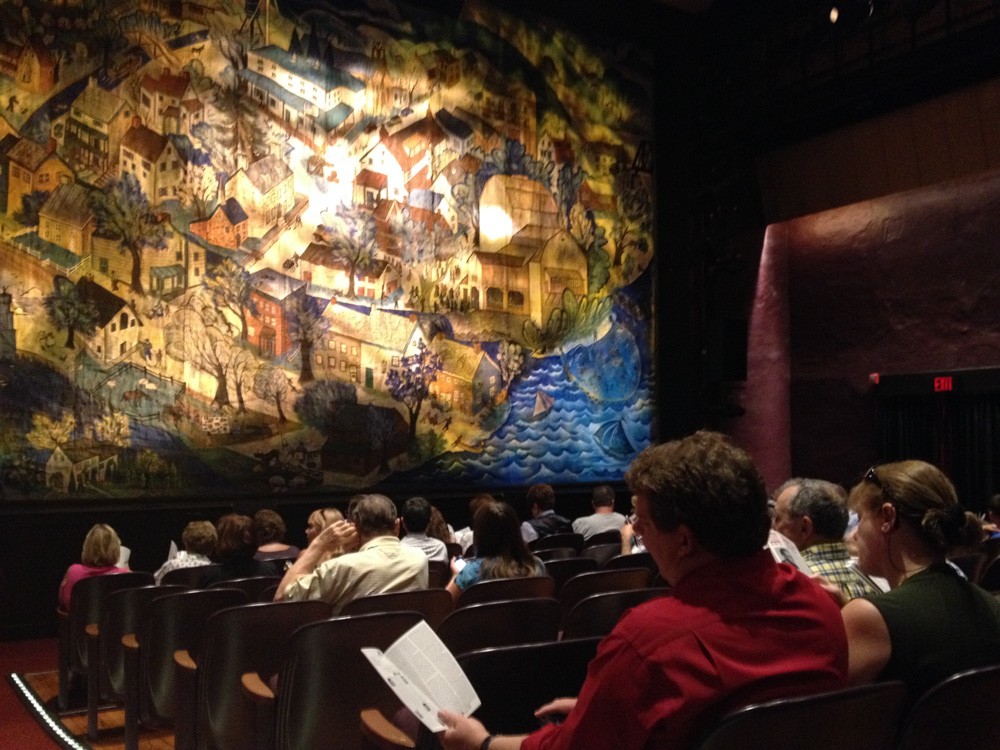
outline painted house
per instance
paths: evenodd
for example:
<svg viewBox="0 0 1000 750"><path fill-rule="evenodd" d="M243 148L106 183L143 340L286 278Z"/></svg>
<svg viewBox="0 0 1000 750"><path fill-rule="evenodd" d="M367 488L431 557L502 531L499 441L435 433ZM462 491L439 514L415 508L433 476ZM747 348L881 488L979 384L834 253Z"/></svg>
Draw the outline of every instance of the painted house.
<svg viewBox="0 0 1000 750"><path fill-rule="evenodd" d="M256 314L248 313L247 319L248 329L248 341L258 347L262 356L272 358L284 356L292 349L293 345L288 329L287 318L291 305L297 300L305 298L306 283L271 269L262 269L250 275L251 296L256 308Z"/></svg>
<svg viewBox="0 0 1000 750"><path fill-rule="evenodd" d="M139 255L140 277L144 288L147 292L169 297L184 291L187 287L199 285L205 272L205 252L196 245L191 244L186 237L171 227L166 239L166 247L161 249L148 246L141 248ZM91 250L91 273L98 274L114 291L131 284L133 259L130 252L122 252L120 238L97 233L93 236ZM160 221L169 221L164 215Z"/></svg>
<svg viewBox="0 0 1000 750"><path fill-rule="evenodd" d="M56 153L55 142L50 140L47 144L43 145L26 138L22 138L8 150L9 171L8 175L7 198L8 211L12 213L22 210L22 197L36 191L51 193L60 185L73 181L74 173L62 158Z"/></svg>
<svg viewBox="0 0 1000 750"><path fill-rule="evenodd" d="M106 172L117 173L117 165L122 139L132 123L133 111L125 100L103 89L92 78L87 87L72 104L67 116L63 146L64 152L70 163L84 169L89 169L101 174Z"/></svg>
<svg viewBox="0 0 1000 750"><path fill-rule="evenodd" d="M335 378L384 391L386 376L390 368L400 367L402 358L418 353L420 342L427 343L427 338L416 317L384 311L376 307L361 309L332 300L323 313L330 323L325 335L313 350L313 369L317 377Z"/></svg>
<svg viewBox="0 0 1000 750"><path fill-rule="evenodd" d="M554 310L560 307L564 290L568 289L578 297L587 294L588 273L586 256L574 238L564 230L529 225L523 229L504 247L494 252L480 250L473 253L460 284L462 296L473 307L525 316L541 328Z"/></svg>
<svg viewBox="0 0 1000 750"><path fill-rule="evenodd" d="M437 167L441 164L447 144L444 132L429 114L412 124L391 134L383 125L379 132L379 142L361 157L359 163L362 168L385 176L388 199L405 202L408 191L407 183L423 173L429 180L433 180Z"/></svg>
<svg viewBox="0 0 1000 750"><path fill-rule="evenodd" d="M226 200L232 198L238 201L249 218L249 231L252 236L261 237L274 227L278 226L279 222L295 205L293 173L287 164L273 155L269 155L247 167L239 170L226 183L224 190Z"/></svg>
<svg viewBox="0 0 1000 750"><path fill-rule="evenodd" d="M323 145L329 136L343 126L349 127L352 119L364 108L366 87L360 79L343 70L308 55L287 51L272 44L247 52L247 66L237 74L248 85L250 96L278 122L314 146Z"/></svg>
<svg viewBox="0 0 1000 750"><path fill-rule="evenodd" d="M5 40L0 41L0 73L12 79L16 87L37 94L50 92L56 84L56 60L40 35L33 34L23 44L15 43Z"/></svg>
<svg viewBox="0 0 1000 750"><path fill-rule="evenodd" d="M135 177L151 205L155 206L165 201L178 199L185 177L185 165L171 139L144 125L137 125L127 131L122 140L119 159L121 174L132 173Z"/></svg>
<svg viewBox="0 0 1000 750"><path fill-rule="evenodd" d="M205 219L190 223L190 229L191 233L204 239L210 244L235 250L240 247L248 235L249 218L238 201L234 198L229 198L217 206L210 216Z"/></svg>
<svg viewBox="0 0 1000 750"><path fill-rule="evenodd" d="M455 156L462 157L474 144L474 133L471 127L463 120L445 109L439 109L434 115L436 121L446 136L448 148L454 152Z"/></svg>
<svg viewBox="0 0 1000 750"><path fill-rule="evenodd" d="M189 73L185 71L175 75L165 69L158 78L148 74L142 77L140 85L140 100L138 113L145 125L160 134L186 134L191 132L191 128L204 120L205 108L191 84Z"/></svg>
<svg viewBox="0 0 1000 750"><path fill-rule="evenodd" d="M55 448L45 465L45 483L48 488L61 492L69 492L81 489L83 485L105 482L118 467L118 451L111 446L90 446L83 444L72 444Z"/></svg>
<svg viewBox="0 0 1000 750"><path fill-rule="evenodd" d="M96 219L90 208L88 190L78 183L68 183L57 187L39 210L39 236L44 240L65 248L86 259L91 253L91 243Z"/></svg>
<svg viewBox="0 0 1000 750"><path fill-rule="evenodd" d="M443 367L430 387L431 394L441 402L466 413L474 414L496 402L503 386L502 377L499 365L481 349L478 343L469 346L439 335L434 339L431 349L441 356Z"/></svg>
<svg viewBox="0 0 1000 750"><path fill-rule="evenodd" d="M449 225L453 231L457 231L462 218L459 211L458 201L455 196L455 186L464 184L470 176L474 178L481 164L480 160L470 154L466 154L461 157L454 159L443 168L432 184L432 190L443 197L436 209ZM470 231L473 227L467 227Z"/></svg>
<svg viewBox="0 0 1000 750"><path fill-rule="evenodd" d="M320 243L310 243L299 257L297 266L299 279L339 295L346 295L350 286L350 265L328 246ZM367 269L358 271L355 275L354 289L356 297L380 300L393 289L387 287L391 273L389 265L385 260L377 260Z"/></svg>
<svg viewBox="0 0 1000 750"><path fill-rule="evenodd" d="M77 282L77 290L81 298L92 303L97 311L97 329L87 343L87 347L100 362L111 363L127 356L134 350L143 336L141 329L143 325L133 305L86 277Z"/></svg>

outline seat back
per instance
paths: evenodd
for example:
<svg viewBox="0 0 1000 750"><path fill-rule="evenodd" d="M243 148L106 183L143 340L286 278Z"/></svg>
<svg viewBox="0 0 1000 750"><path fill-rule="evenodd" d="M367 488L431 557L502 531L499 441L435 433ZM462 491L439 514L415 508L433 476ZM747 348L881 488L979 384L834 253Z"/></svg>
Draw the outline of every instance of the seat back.
<svg viewBox="0 0 1000 750"><path fill-rule="evenodd" d="M886 682L846 688L839 690L792 698L774 700L742 708L722 718L698 746L699 750L771 750L782 747L794 747L798 750L887 750L892 748L906 696L906 686L899 682Z"/></svg>
<svg viewBox="0 0 1000 750"><path fill-rule="evenodd" d="M480 698L482 706L473 714L493 732L500 734L520 734L538 729L538 723L532 712L555 697L577 695L585 679L588 664L596 652L600 638L588 638L511 646L474 651L459 656L458 661Z"/></svg>
<svg viewBox="0 0 1000 750"><path fill-rule="evenodd" d="M961 672L944 680L918 699L904 719L896 750L934 750L951 747L963 750L995 750L998 746L998 732L994 715L1000 694L1000 664Z"/></svg>
<svg viewBox="0 0 1000 750"><path fill-rule="evenodd" d="M124 651L122 643L122 636L138 631L139 624L148 614L151 602L157 597L187 590L183 585L149 586L121 589L110 593L105 597L99 632L99 649L101 694L119 698L124 697Z"/></svg>
<svg viewBox="0 0 1000 750"><path fill-rule="evenodd" d="M160 585L174 584L186 586L190 588L196 588L202 576L211 568L217 568L219 564L211 563L213 564L173 569L161 576Z"/></svg>
<svg viewBox="0 0 1000 750"><path fill-rule="evenodd" d="M658 596L664 595L665 591L661 588L640 588L635 589L597 593L583 597L567 613L563 622L562 637L566 639L597 636L604 636L611 632L625 611Z"/></svg>
<svg viewBox="0 0 1000 750"><path fill-rule="evenodd" d="M604 570L608 570L628 568L646 568L654 576L658 574L658 568L650 553L645 551L628 554L618 554L606 560L600 567Z"/></svg>
<svg viewBox="0 0 1000 750"><path fill-rule="evenodd" d="M252 603L260 600L263 590L271 586L274 586L280 583L281 578L277 576L254 576L250 577L231 579L222 581L218 581L209 585L208 588L222 587L229 588L236 588L244 591Z"/></svg>
<svg viewBox="0 0 1000 750"><path fill-rule="evenodd" d="M577 551L572 547L553 547L534 551L533 553L535 557L544 562L560 559L571 559L579 557Z"/></svg>
<svg viewBox="0 0 1000 750"><path fill-rule="evenodd" d="M580 554L584 557L590 557L596 560L599 567L602 566L613 557L620 554L621 550L621 543L605 543L603 544L595 544L584 548Z"/></svg>
<svg viewBox="0 0 1000 750"><path fill-rule="evenodd" d="M619 530L614 529L608 531L600 532L585 539L584 546L585 548L590 546L613 543L621 546L621 534Z"/></svg>
<svg viewBox="0 0 1000 750"><path fill-rule="evenodd" d="M377 708L390 717L399 706L400 702L360 651L363 646L384 650L421 619L418 612L395 612L336 617L299 628L290 639L277 683L274 750L291 750L295 748L323 748L327 750L355 750L363 745L358 716L362 708Z"/></svg>
<svg viewBox="0 0 1000 750"><path fill-rule="evenodd" d="M174 705L177 668L174 659L174 651L186 650L194 656L198 655L207 619L217 611L247 603L247 594L239 589L215 588L210 590L193 590L156 597L150 603L147 616L142 619L136 632L141 651L140 664L140 711L143 720L169 724L173 722L175 714Z"/></svg>
<svg viewBox="0 0 1000 750"><path fill-rule="evenodd" d="M581 534L573 532L561 532L538 538L529 543L529 547L532 551L560 547L572 547L578 555L584 546L584 540Z"/></svg>
<svg viewBox="0 0 1000 750"><path fill-rule="evenodd" d="M428 588L443 588L450 582L452 575L450 565L444 561L438 560L428 560Z"/></svg>
<svg viewBox="0 0 1000 750"><path fill-rule="evenodd" d="M549 575L517 578L493 579L481 580L462 591L456 603L456 608L467 606L471 604L507 599L541 597L551 597L555 595L555 582Z"/></svg>
<svg viewBox="0 0 1000 750"><path fill-rule="evenodd" d="M430 588L426 589L378 594L373 594L353 599L344 606L340 614L344 616L374 613L410 611L419 612L427 623L435 630L454 608L454 599L448 591L442 588Z"/></svg>
<svg viewBox="0 0 1000 750"><path fill-rule="evenodd" d="M89 624L100 624L106 596L114 591L130 588L153 585L153 575L148 572L127 572L92 577L78 581L73 587L71 594L69 621L70 671L81 673L87 670L87 658L85 630Z"/></svg>
<svg viewBox="0 0 1000 750"><path fill-rule="evenodd" d="M558 592L558 597L563 606L564 616L568 614L575 604L581 599L592 594L605 592L644 588L649 586L650 574L645 568L627 568L618 570L601 570L593 572L582 573L567 580Z"/></svg>
<svg viewBox="0 0 1000 750"><path fill-rule="evenodd" d="M571 578L585 572L592 572L598 570L598 562L592 558L576 557L566 559L546 560L545 564L546 572L555 580L557 592L561 589L564 583Z"/></svg>
<svg viewBox="0 0 1000 750"><path fill-rule="evenodd" d="M438 629L438 635L452 653L459 654L478 649L555 640L558 638L561 610L559 602L553 598L534 597L521 599L503 600L470 605L455 610L445 618Z"/></svg>
<svg viewBox="0 0 1000 750"><path fill-rule="evenodd" d="M283 661L289 636L300 626L330 617L330 607L326 602L312 600L289 602L253 603L217 611L206 622L197 663L197 744L199 748L215 748L219 750L241 750L252 746L252 713L242 698L242 675L246 672L257 672L266 680L277 673Z"/></svg>

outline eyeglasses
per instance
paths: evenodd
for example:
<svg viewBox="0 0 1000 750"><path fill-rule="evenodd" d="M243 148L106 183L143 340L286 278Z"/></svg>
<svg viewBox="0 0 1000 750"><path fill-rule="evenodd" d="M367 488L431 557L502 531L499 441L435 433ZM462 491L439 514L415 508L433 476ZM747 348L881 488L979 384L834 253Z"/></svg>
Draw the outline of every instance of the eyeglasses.
<svg viewBox="0 0 1000 750"><path fill-rule="evenodd" d="M876 466L872 465L867 471L863 478L864 481L868 481L872 483L880 490L887 500L895 505L896 501L893 493L885 482L880 478L876 472Z"/></svg>

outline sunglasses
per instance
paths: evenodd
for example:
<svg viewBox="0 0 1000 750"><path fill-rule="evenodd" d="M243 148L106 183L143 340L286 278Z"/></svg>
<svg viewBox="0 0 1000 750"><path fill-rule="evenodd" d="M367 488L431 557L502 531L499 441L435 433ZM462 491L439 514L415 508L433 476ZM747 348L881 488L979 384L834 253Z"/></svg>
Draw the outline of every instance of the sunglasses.
<svg viewBox="0 0 1000 750"><path fill-rule="evenodd" d="M895 505L896 501L893 493L885 482L877 474L875 465L872 465L867 471L862 480L873 483L881 492L889 502Z"/></svg>

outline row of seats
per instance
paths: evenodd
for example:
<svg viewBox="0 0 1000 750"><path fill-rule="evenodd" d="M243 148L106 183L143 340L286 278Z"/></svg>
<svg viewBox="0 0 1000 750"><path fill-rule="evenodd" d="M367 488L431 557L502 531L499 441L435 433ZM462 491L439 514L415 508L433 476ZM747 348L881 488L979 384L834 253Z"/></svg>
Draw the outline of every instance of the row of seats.
<svg viewBox="0 0 1000 750"><path fill-rule="evenodd" d="M88 736L97 740L97 718L100 699L124 700L126 708L126 747L136 748L139 723L175 723L181 748L196 734L195 726L206 718L189 706L179 711L175 694L199 695L199 644L206 642L213 614L229 607L244 611L274 580L244 579L198 591L171 584L152 587L149 573L129 573L82 580L74 590L72 610L60 616L60 697L68 696L68 683L73 676L86 675L88 690ZM584 573L562 586L563 600L555 599L555 581L547 576L479 582L465 591L456 609L450 594L442 588L365 597L349 604L344 615L357 617L367 612L406 611L426 619L454 652L460 653L481 647L556 639L564 628L569 636L607 634L625 609L665 591L661 588L647 588L649 574L645 567ZM255 644L277 643L296 626L331 616L324 602L253 605L282 615L268 620L277 630L272 634L266 627L250 628ZM276 671L281 650L268 649L268 659L251 670L266 676ZM234 641L232 623L219 627L219 648L248 649ZM247 726L245 717L226 703L223 713L240 726ZM231 652L220 664L240 663ZM208 673L218 671L213 661ZM186 680L187 688L174 689ZM232 613L226 617L251 617Z"/></svg>

